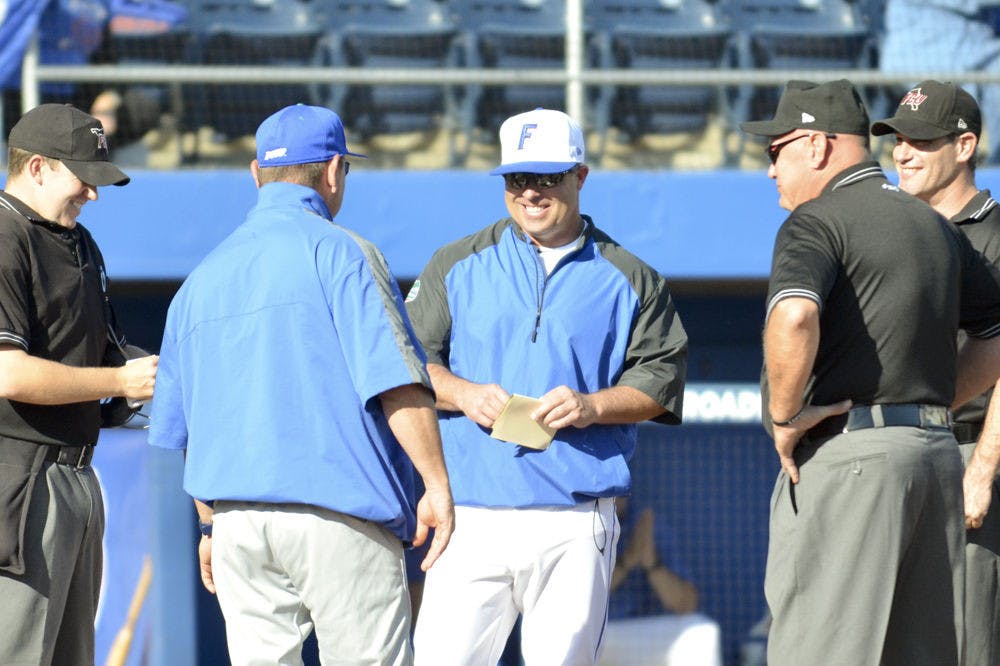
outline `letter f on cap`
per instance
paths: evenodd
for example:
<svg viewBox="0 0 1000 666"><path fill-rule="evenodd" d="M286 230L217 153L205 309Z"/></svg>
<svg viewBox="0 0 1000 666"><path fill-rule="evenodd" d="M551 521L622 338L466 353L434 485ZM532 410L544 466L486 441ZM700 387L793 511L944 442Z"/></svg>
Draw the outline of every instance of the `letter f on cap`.
<svg viewBox="0 0 1000 666"><path fill-rule="evenodd" d="M522 127L520 138L518 146L518 150L523 149L526 139L532 136L532 130L537 128L537 123L533 123L529 124L524 124Z"/></svg>

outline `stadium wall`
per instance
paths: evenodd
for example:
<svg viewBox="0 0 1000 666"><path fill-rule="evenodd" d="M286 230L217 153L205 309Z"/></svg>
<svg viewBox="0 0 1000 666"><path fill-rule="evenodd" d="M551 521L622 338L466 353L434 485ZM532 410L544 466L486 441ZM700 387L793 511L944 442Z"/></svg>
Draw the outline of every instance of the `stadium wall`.
<svg viewBox="0 0 1000 666"><path fill-rule="evenodd" d="M582 192L582 210L614 238L669 277L687 279L741 279L766 277L769 268L771 241L785 214L778 206L774 186L761 172L604 172L593 170ZM248 170L170 171L129 171L133 182L122 188L102 188L99 201L86 207L80 219L100 242L112 280L182 279L212 247L241 222L255 199L255 189ZM365 236L383 250L394 273L401 278L414 278L438 246L473 232L506 214L501 180L483 173L461 171L431 172L364 171L362 165L348 177L347 194L337 222Z"/></svg>

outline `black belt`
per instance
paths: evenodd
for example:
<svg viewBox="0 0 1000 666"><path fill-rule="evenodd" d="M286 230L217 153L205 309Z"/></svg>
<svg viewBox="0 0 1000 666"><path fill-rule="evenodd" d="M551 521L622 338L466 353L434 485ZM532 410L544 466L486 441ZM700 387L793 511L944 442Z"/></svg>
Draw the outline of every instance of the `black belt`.
<svg viewBox="0 0 1000 666"><path fill-rule="evenodd" d="M95 445L77 446L66 446L38 444L21 440L3 439L0 442L0 462L4 462L29 467L39 454L39 448L44 449L44 461L81 468L87 467L90 463L94 454Z"/></svg>
<svg viewBox="0 0 1000 666"><path fill-rule="evenodd" d="M54 462L58 464L69 465L80 469L88 466L92 459L95 447L95 445L81 446L77 447L49 445L45 460L50 462Z"/></svg>
<svg viewBox="0 0 1000 666"><path fill-rule="evenodd" d="M962 444L967 443L973 443L977 442L983 428L983 423L963 422L956 422L952 424L952 430L958 443Z"/></svg>
<svg viewBox="0 0 1000 666"><path fill-rule="evenodd" d="M948 429L950 420L948 408L937 405L911 404L884 404L880 405L864 405L852 407L847 414L839 415L826 419L810 430L808 434L811 439L820 439L843 433L869 428L892 427L902 426L929 429Z"/></svg>

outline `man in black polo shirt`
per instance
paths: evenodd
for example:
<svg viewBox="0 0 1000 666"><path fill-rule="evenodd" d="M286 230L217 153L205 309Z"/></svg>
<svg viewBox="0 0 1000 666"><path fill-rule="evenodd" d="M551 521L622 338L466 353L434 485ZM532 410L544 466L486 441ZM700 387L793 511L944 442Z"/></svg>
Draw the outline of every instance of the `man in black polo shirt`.
<svg viewBox="0 0 1000 666"><path fill-rule="evenodd" d="M103 261L90 233L75 221L83 205L98 198L97 185L125 185L130 179L107 160L107 144L99 121L70 106L47 104L26 113L9 132L8 182L0 196L0 600L0 664L94 664L94 627L102 570L103 503L97 479L89 464L101 422L101 399L113 395L141 401L152 396L158 357L148 356L119 367L107 367L109 351L125 342L112 328Z"/></svg>
<svg viewBox="0 0 1000 666"><path fill-rule="evenodd" d="M980 107L972 96L955 84L927 80L920 83L902 98L894 117L874 123L871 130L874 135L896 134L893 156L901 189L925 201L964 232L974 247L995 265L1000 266L1000 207L988 190L978 190L975 181L976 154L982 126ZM980 440L992 391L987 391L955 411L953 429L965 461L964 491L967 534L965 619L966 655L968 665L1000 665L1000 507L1000 479L996 476L1000 459L1000 431L995 427Z"/></svg>
<svg viewBox="0 0 1000 666"><path fill-rule="evenodd" d="M782 466L773 494L765 591L773 617L768 650L769 666L794 664L952 666L960 662L964 586L962 461L947 421L959 373L964 385L973 385L956 361L956 333L960 326L969 334L968 357L980 391L997 380L1000 338L1000 273L976 252L965 237L922 202L890 185L868 151L868 116L853 85L843 80L820 85L795 81L788 83L773 120L742 123L744 131L769 137L770 177L775 178L782 206L792 212L776 236L764 334L766 417Z"/></svg>

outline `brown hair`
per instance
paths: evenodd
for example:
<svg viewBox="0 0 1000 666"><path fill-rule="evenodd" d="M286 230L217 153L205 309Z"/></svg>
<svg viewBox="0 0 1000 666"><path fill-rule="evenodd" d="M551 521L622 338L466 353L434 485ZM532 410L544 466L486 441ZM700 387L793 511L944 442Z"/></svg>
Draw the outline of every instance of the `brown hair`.
<svg viewBox="0 0 1000 666"><path fill-rule="evenodd" d="M19 148L13 147L8 147L8 166L7 170L9 176L21 174L31 157L37 153ZM55 169L60 161L54 158L42 156L51 168Z"/></svg>
<svg viewBox="0 0 1000 666"><path fill-rule="evenodd" d="M261 184L276 182L289 182L306 186L314 189L318 189L324 177L328 161L326 162L313 162L301 164L258 168L258 177Z"/></svg>

